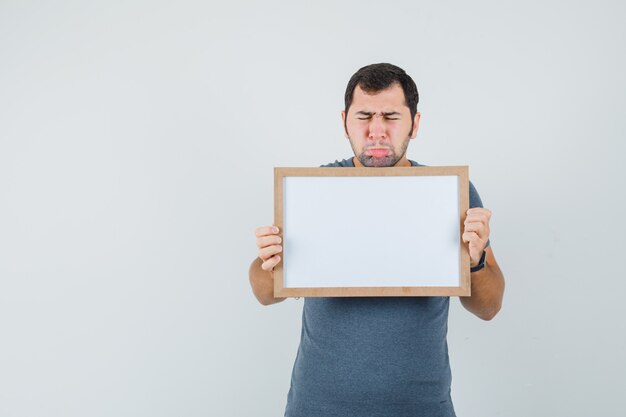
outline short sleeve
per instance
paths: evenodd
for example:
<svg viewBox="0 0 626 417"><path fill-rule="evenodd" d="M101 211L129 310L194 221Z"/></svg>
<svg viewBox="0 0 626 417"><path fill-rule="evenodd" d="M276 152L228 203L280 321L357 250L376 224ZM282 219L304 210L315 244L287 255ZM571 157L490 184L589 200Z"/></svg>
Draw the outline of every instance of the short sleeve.
<svg viewBox="0 0 626 417"><path fill-rule="evenodd" d="M340 161L336 160L333 162L322 165L319 166L321 167L354 167L354 165L352 161L352 158L347 158Z"/></svg>
<svg viewBox="0 0 626 417"><path fill-rule="evenodd" d="M469 204L470 208L474 208L476 207L483 208L483 204L479 194L475 187L474 186L470 180L469 185Z"/></svg>

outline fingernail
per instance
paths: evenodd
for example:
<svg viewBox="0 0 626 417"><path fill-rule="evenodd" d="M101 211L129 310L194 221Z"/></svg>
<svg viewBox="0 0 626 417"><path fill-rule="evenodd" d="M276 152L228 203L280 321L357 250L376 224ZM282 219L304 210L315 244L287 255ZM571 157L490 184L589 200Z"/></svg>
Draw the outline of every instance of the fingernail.
<svg viewBox="0 0 626 417"><path fill-rule="evenodd" d="M278 228L277 227L273 227L273 231L274 233L278 233Z"/></svg>

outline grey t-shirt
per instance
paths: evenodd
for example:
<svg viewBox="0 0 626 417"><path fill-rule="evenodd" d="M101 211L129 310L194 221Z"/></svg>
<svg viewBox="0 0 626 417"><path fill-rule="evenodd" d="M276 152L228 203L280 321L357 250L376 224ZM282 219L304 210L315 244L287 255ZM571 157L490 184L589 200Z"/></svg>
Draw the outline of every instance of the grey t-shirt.
<svg viewBox="0 0 626 417"><path fill-rule="evenodd" d="M417 416L440 417L455 416L450 394L451 377L446 336L449 305L449 297L348 297L344 298L305 298L303 307L301 340L293 370L285 413L285 417L413 417ZM470 182L470 207L482 207L482 203L476 190ZM328 164L323 167L355 167L351 158ZM421 166L414 161L410 161L413 166Z"/></svg>

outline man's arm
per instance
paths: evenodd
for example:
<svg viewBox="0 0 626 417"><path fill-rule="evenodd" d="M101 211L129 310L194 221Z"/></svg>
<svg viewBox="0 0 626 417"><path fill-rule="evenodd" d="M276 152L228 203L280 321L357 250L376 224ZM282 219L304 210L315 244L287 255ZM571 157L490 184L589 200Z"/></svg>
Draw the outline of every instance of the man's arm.
<svg viewBox="0 0 626 417"><path fill-rule="evenodd" d="M467 243L470 256L470 263L472 267L478 264L484 251L486 255L485 265L482 269L471 274L471 297L460 297L462 305L469 311L484 320L490 320L498 313L501 308L505 284L503 275L495 259L491 246L487 247L489 241L491 210L477 207L468 210L464 226L463 241Z"/></svg>
<svg viewBox="0 0 626 417"><path fill-rule="evenodd" d="M278 228L271 226L257 228L255 234L257 242L259 256L251 263L249 271L249 279L254 294L260 303L264 305L271 305L282 301L286 298L280 298L274 297L274 267L280 262L281 258L279 254L283 251L280 244L282 240L278 234Z"/></svg>
<svg viewBox="0 0 626 417"><path fill-rule="evenodd" d="M485 267L478 271L471 274L471 296L467 297L460 297L460 300L465 309L471 312L483 320L491 320L500 310L502 303L505 285L504 278L502 273L496 261L491 247L485 248L486 258Z"/></svg>

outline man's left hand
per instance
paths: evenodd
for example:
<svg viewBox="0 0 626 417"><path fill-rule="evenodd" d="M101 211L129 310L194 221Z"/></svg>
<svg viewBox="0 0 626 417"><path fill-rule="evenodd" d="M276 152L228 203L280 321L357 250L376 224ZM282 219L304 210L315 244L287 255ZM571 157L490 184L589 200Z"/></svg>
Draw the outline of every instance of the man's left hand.
<svg viewBox="0 0 626 417"><path fill-rule="evenodd" d="M478 264L489 239L490 230L489 226L489 222L492 214L490 210L485 208L472 208L467 211L467 216L464 223L464 231L462 237L463 241L469 244L470 264L472 267Z"/></svg>

